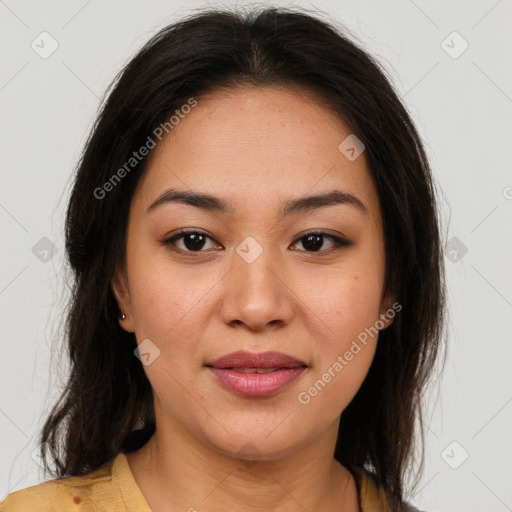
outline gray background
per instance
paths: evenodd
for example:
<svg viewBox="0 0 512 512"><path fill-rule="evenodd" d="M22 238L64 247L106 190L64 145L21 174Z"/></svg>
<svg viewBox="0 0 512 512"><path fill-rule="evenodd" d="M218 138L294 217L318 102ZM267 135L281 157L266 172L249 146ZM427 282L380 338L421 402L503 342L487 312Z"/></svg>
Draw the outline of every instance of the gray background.
<svg viewBox="0 0 512 512"><path fill-rule="evenodd" d="M326 1L298 2L292 4L322 11L349 28L389 70L427 145L437 182L443 191L441 201L449 293L448 362L443 376L425 399L428 426L425 430L427 458L422 479L410 501L426 511L512 511L512 388L511 384L512 278L512 184L511 161L512 65L511 0L453 1L398 0L386 1ZM0 500L8 493L43 481L41 468L32 456L45 415L62 387L66 376L65 353L57 350L52 364L50 349L60 327L66 291L62 222L71 174L105 88L129 57L159 28L193 11L194 7L236 5L232 3L157 1L148 2L83 0L39 2L0 0L1 43L0 47L1 169L0 218L3 243L0 276L1 333L0 410ZM55 39L58 49L46 58L40 57L51 50Z"/></svg>

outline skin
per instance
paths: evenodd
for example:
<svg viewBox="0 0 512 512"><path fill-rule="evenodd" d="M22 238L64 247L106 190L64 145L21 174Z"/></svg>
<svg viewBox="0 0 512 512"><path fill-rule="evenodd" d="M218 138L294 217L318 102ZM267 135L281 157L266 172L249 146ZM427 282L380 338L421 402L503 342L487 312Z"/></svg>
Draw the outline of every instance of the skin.
<svg viewBox="0 0 512 512"><path fill-rule="evenodd" d="M119 267L111 284L125 319L119 322L126 331L135 333L138 343L150 338L161 354L144 369L153 389L157 431L144 447L127 455L133 475L152 510L263 511L333 510L358 511L357 492L353 475L333 458L340 416L365 379L376 349L377 335L307 404L299 403L298 394L308 390L366 328L375 325L394 301L384 291L385 252L380 205L363 154L352 162L337 148L352 130L307 89L272 87L220 89L198 99L198 103L151 152L149 163L132 200L128 224L125 267ZM287 388L270 398L239 397L221 386L203 365L236 350L284 352L305 362L309 368ZM147 212L151 203L170 187L209 193L232 203L232 213L209 212L180 202L167 203ZM358 197L366 211L349 204L332 205L279 218L279 210L284 201L337 189ZM308 249L303 233L312 229L348 239L353 244L338 249L327 236L318 252ZM208 235L199 253L187 238L176 241L176 247L162 243L181 228L195 228ZM252 263L245 261L235 250L250 235L264 250Z"/></svg>

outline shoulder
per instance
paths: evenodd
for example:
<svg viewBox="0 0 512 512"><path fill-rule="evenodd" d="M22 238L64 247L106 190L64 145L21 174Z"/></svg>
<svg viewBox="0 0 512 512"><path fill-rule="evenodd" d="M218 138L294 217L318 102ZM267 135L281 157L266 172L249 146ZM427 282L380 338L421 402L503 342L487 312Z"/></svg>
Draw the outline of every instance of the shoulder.
<svg viewBox="0 0 512 512"><path fill-rule="evenodd" d="M377 482L376 478L371 474L360 468L354 468L353 472L357 485L360 496L361 512L381 512L385 510L386 497L391 507L390 512L397 510L397 504L390 492ZM403 512L423 512L406 502L402 502L402 508Z"/></svg>
<svg viewBox="0 0 512 512"><path fill-rule="evenodd" d="M106 463L100 468L85 475L66 477L52 480L11 493L0 503L0 512L31 512L35 510L39 512L69 511L78 510L82 512L96 511L103 494L111 489L113 460Z"/></svg>

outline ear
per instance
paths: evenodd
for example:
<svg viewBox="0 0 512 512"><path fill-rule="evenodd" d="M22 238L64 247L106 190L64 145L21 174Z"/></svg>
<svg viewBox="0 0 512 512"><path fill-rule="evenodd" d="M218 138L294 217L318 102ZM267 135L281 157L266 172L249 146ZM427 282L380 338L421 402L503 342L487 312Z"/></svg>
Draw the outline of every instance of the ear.
<svg viewBox="0 0 512 512"><path fill-rule="evenodd" d="M384 330L388 328L393 322L396 315L402 308L401 304L396 301L395 293L387 292L384 297L381 303L381 309L380 311L379 320L385 324L380 330Z"/></svg>
<svg viewBox="0 0 512 512"><path fill-rule="evenodd" d="M111 288L117 302L119 309L119 322L121 327L128 332L134 332L134 326L131 297L126 272L124 269L117 268L111 281ZM126 317L124 320L122 317L123 313Z"/></svg>

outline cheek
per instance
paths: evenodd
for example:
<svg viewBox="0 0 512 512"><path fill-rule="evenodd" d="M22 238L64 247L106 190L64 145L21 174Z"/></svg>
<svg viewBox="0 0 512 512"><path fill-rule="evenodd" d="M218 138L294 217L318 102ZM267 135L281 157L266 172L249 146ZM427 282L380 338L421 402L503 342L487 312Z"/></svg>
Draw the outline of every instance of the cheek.
<svg viewBox="0 0 512 512"><path fill-rule="evenodd" d="M353 277L343 281L338 280L337 285L327 288L322 300L320 295L314 297L309 305L321 319L324 326L322 335L317 338L316 357L308 377L304 382L296 397L301 415L318 418L319 423L325 424L335 420L353 399L366 377L374 357L379 333L371 328L378 319L380 300L380 286L368 287L366 280Z"/></svg>
<svg viewBox="0 0 512 512"><path fill-rule="evenodd" d="M322 417L326 421L335 419L352 400L365 379L374 357L379 333L375 328L375 323L379 319L381 295L383 282L382 269L374 261L374 266L368 265L363 271L358 265L351 267L347 264L343 272L337 272L337 276L316 282L324 286L316 288L316 293L310 293L307 303L308 309L322 321L316 324L321 325L322 333L317 338L317 352L312 371L299 392L298 400L305 408L304 412Z"/></svg>
<svg viewBox="0 0 512 512"><path fill-rule="evenodd" d="M186 410L187 399L183 394L183 386L190 388L191 367L201 367L201 353L199 349L201 333L205 330L201 298L211 286L204 289L195 282L184 282L184 275L167 270L163 271L158 265L147 264L147 269L133 276L131 283L136 338L139 345L149 339L153 343L149 345L156 355L144 369L155 393L166 404L177 402Z"/></svg>
<svg viewBox="0 0 512 512"><path fill-rule="evenodd" d="M367 375L375 353L376 344L365 344L355 341L326 359L326 363L320 367L315 368L298 393L296 398L298 405L300 417L316 418L317 424L322 425L328 424L336 419L345 410L359 390Z"/></svg>
<svg viewBox="0 0 512 512"><path fill-rule="evenodd" d="M171 268L165 253L157 242L150 240L148 233L141 229L133 229L129 234L127 249L127 263L135 331L139 341L148 338L163 341L166 335L186 312L191 309L194 299L194 293L187 284L179 268Z"/></svg>
<svg viewBox="0 0 512 512"><path fill-rule="evenodd" d="M382 277L378 272L347 272L343 275L325 279L318 283L323 285L316 288L311 287L309 291L309 298L306 302L309 309L322 321L323 334L318 340L324 340L325 348L331 353L333 349L337 350L367 328L375 324L379 317L381 303Z"/></svg>
<svg viewBox="0 0 512 512"><path fill-rule="evenodd" d="M139 268L130 278L133 309L136 333L138 338L142 336L147 337L161 339L172 326L173 322L183 308L187 306L182 295L178 292L179 283L167 275L160 275L153 266L153 270Z"/></svg>
<svg viewBox="0 0 512 512"><path fill-rule="evenodd" d="M144 249L142 243L139 250L133 250L129 262L129 275L135 333L139 343L148 338L157 345L164 360L176 365L175 368L183 369L192 364L199 363L201 355L197 349L201 339L201 334L205 332L209 315L207 310L209 294L223 275L206 266L193 268L172 264L165 252L149 248Z"/></svg>
<svg viewBox="0 0 512 512"><path fill-rule="evenodd" d="M201 326L199 319L201 318L202 300L208 288L207 283L199 286L194 282L180 278L180 274L172 273L159 273L154 269L145 275L140 275L139 279L133 280L132 294L133 300L133 309L137 338L146 337L153 338L163 344L178 343L181 338L180 333L191 343L195 337L190 329L200 332Z"/></svg>

